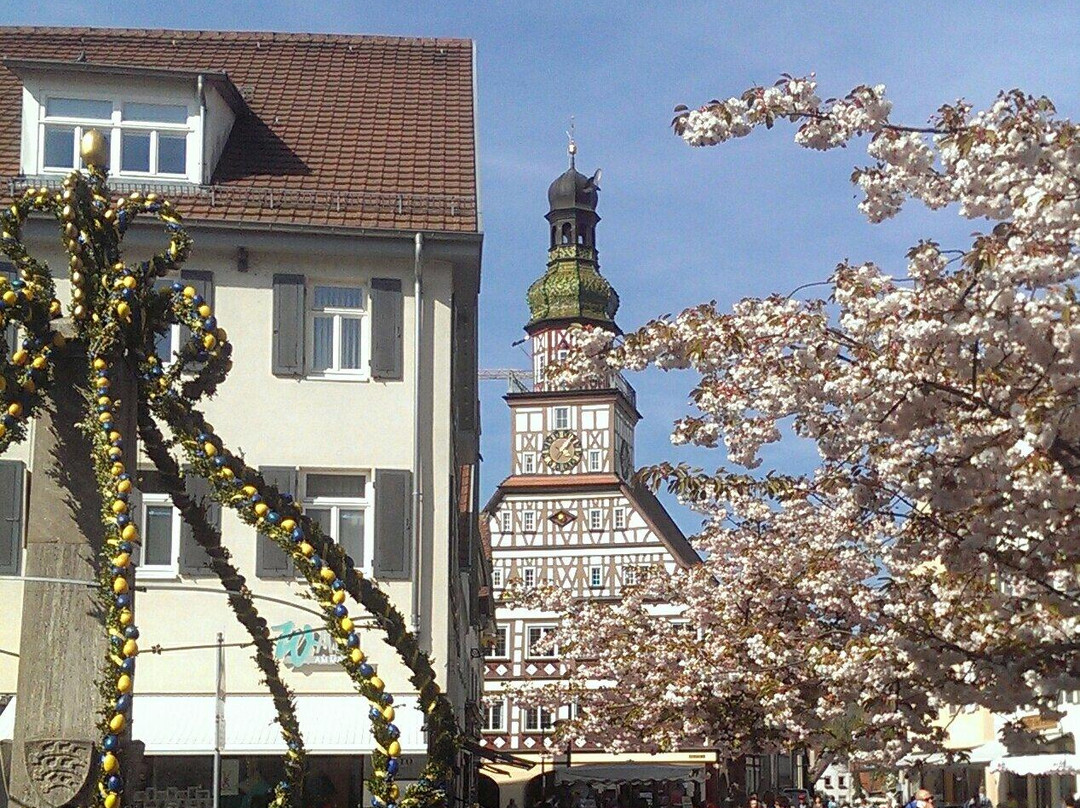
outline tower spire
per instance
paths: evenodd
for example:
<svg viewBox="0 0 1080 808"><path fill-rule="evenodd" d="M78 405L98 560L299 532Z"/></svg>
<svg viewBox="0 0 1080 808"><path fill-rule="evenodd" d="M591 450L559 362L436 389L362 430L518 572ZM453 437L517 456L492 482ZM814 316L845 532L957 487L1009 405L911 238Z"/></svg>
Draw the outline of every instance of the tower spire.
<svg viewBox="0 0 1080 808"><path fill-rule="evenodd" d="M570 129L567 131L568 143L567 149L569 157L569 170L575 170L575 156L577 152L577 147L574 136L575 134L575 127L574 116L570 116Z"/></svg>

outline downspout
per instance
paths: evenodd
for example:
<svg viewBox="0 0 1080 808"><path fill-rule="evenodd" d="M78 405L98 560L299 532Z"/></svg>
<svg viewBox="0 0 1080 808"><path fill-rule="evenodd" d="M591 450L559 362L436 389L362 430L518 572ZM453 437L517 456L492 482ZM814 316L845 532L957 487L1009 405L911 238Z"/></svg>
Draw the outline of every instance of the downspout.
<svg viewBox="0 0 1080 808"><path fill-rule="evenodd" d="M204 85L204 78L202 74L197 75L197 95L200 107L200 153L199 157L200 175L198 179L199 184L204 184L209 179L206 175L207 147L207 110Z"/></svg>
<svg viewBox="0 0 1080 808"><path fill-rule="evenodd" d="M413 485L412 496L413 518L413 545L411 578L412 582L412 604L411 629L414 634L419 635L420 627L420 608L423 535L422 530L422 509L423 505L422 482L421 415L421 375L423 320L422 281L423 259L423 234L417 231L414 241L414 334L413 338L414 352L414 413L413 436L414 453L412 473Z"/></svg>

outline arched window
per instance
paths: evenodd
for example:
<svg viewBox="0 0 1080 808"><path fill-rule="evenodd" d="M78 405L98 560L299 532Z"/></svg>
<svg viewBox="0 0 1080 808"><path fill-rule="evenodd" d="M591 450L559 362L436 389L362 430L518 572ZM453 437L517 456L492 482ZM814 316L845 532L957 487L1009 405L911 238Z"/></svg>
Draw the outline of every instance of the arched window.
<svg viewBox="0 0 1080 808"><path fill-rule="evenodd" d="M573 244L572 226L568 221L562 225L561 234L561 243L565 245Z"/></svg>
<svg viewBox="0 0 1080 808"><path fill-rule="evenodd" d="M556 246L557 230L556 226L553 225L551 228L551 233L550 248Z"/></svg>

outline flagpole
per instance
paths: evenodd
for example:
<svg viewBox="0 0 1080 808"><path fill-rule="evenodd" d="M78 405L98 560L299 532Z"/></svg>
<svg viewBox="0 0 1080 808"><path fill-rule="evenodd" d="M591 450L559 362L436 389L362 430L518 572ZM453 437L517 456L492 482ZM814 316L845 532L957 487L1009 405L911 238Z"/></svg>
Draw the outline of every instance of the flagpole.
<svg viewBox="0 0 1080 808"><path fill-rule="evenodd" d="M213 803L213 808L219 808L220 796L221 762L221 756L224 738L224 658L223 633L218 632L217 637L215 697L215 743L213 761L213 785L212 789Z"/></svg>

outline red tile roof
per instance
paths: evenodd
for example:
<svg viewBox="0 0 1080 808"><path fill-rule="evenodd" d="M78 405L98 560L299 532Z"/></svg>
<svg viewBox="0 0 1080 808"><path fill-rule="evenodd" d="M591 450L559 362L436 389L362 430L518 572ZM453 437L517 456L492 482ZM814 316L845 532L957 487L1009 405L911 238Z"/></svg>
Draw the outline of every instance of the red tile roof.
<svg viewBox="0 0 1080 808"><path fill-rule="evenodd" d="M189 220L290 223L363 228L475 232L478 228L474 124L472 43L468 40L346 35L79 28L0 27L0 59L82 60L94 64L226 73L245 99L250 112L238 118L209 188L166 189ZM21 81L10 69L0 66L0 177L9 178L19 174Z"/></svg>

